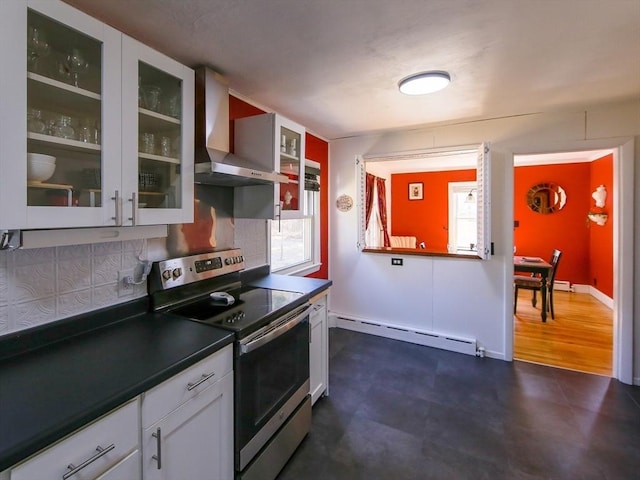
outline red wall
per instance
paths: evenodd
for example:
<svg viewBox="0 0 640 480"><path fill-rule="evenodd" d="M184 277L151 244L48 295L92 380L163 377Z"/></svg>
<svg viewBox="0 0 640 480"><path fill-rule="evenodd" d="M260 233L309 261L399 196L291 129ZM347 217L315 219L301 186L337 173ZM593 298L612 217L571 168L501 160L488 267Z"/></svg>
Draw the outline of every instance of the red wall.
<svg viewBox="0 0 640 480"><path fill-rule="evenodd" d="M605 185L607 196L604 207L600 209L595 206L595 201L590 197L590 211L600 211L610 216L604 226L599 226L594 223L590 223L589 230L589 263L590 269L588 283L613 299L613 204L612 200L613 190L613 155L610 154L592 162L590 172L590 192L594 192L598 186Z"/></svg>
<svg viewBox="0 0 640 480"><path fill-rule="evenodd" d="M306 158L320 163L321 174L320 179L320 255L321 266L320 270L307 276L317 278L328 279L328 194L328 173L329 166L328 162L329 148L328 142L320 139L306 132L305 142Z"/></svg>
<svg viewBox="0 0 640 480"><path fill-rule="evenodd" d="M514 230L514 241L518 255L542 257L546 259L550 258L553 250L558 249L563 252L556 276L557 280L567 280L572 283L589 284L589 232L586 225L586 215L589 208L590 192L589 187L590 163L572 163L567 164L515 167L514 204L514 220L520 223ZM532 211L527 204L527 192L534 184L551 182L560 186L565 190L567 201L563 209L551 214L544 215Z"/></svg>
<svg viewBox="0 0 640 480"><path fill-rule="evenodd" d="M391 235L408 235L417 237L417 243L425 242L427 248L436 250L447 251L448 235L448 182L476 181L476 169L465 170L395 174L391 174ZM423 182L423 200L408 200L408 184L417 182Z"/></svg>
<svg viewBox="0 0 640 480"><path fill-rule="evenodd" d="M320 163L321 173L320 206L320 217L321 266L320 270L308 276L316 278L328 279L328 142L307 133L305 138L306 146L306 158ZM232 153L234 146L234 134L233 121L238 118L242 118L265 113L264 111L236 97L230 95L229 99L230 137L230 144Z"/></svg>

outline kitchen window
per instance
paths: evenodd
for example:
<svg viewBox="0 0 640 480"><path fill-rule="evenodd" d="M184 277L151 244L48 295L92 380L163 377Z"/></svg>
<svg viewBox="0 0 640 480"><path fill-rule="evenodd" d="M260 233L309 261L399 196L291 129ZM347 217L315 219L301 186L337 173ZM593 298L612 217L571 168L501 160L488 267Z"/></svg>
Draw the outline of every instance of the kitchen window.
<svg viewBox="0 0 640 480"><path fill-rule="evenodd" d="M450 253L475 254L477 250L476 242L477 238L477 182L450 182L448 200L449 222L448 221L449 229L448 248Z"/></svg>
<svg viewBox="0 0 640 480"><path fill-rule="evenodd" d="M318 163L308 160L305 164L305 184L303 214L302 218L295 219L275 220L271 221L270 232L270 263L272 273L304 275L317 271L320 266L320 233L319 178L320 172Z"/></svg>

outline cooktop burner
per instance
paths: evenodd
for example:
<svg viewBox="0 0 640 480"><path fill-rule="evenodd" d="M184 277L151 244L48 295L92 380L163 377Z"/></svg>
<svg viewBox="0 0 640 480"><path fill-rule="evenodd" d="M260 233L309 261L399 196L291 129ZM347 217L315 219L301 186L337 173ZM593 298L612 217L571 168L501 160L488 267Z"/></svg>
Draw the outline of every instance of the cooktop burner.
<svg viewBox="0 0 640 480"><path fill-rule="evenodd" d="M235 297L235 304L227 306L218 304L207 295L201 299L169 310L168 312L194 320L245 334L250 333L277 316L283 307L291 308L295 302L303 297L303 293L267 289L255 287L245 287L227 292Z"/></svg>

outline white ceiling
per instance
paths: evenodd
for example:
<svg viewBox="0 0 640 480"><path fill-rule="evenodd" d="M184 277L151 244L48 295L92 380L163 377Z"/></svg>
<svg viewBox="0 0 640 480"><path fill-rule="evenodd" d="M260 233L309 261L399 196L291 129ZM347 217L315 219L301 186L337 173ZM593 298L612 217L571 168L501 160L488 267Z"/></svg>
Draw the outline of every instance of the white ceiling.
<svg viewBox="0 0 640 480"><path fill-rule="evenodd" d="M312 132L329 140L369 132L408 128L429 124L450 123L562 109L582 109L587 105L640 98L640 0L108 0L64 0L189 66L207 64L228 78L231 90L271 111L275 111L306 126ZM449 88L428 96L410 97L398 93L397 82L409 74L426 70L447 70L453 79Z"/></svg>

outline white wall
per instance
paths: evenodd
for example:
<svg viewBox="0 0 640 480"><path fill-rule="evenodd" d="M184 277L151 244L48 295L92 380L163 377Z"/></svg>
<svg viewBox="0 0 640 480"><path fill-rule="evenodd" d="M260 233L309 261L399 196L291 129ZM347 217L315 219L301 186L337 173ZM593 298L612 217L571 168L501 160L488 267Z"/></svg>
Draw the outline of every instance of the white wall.
<svg viewBox="0 0 640 480"><path fill-rule="evenodd" d="M636 136L635 160L635 192L640 190L640 102L596 107L583 111L540 113L507 118L363 136L332 141L330 151L329 186L330 220L330 277L334 283L329 307L333 314L353 317L475 338L493 357L504 358L512 343L511 332L504 327L511 317L512 274L513 170L511 153L541 153L615 147ZM463 145L478 144L484 141L491 142L493 151L492 186L492 240L495 244L495 254L490 261L404 256L404 267L391 267L389 255L361 253L357 248L357 207L348 212L340 212L334 206L335 199L342 194L351 195L357 202L355 156ZM640 373L640 293L635 289L635 371ZM639 197L635 196L635 243L640 237ZM635 264L636 278L640 278L640 260L637 254ZM633 201L633 192L625 192L625 201Z"/></svg>

